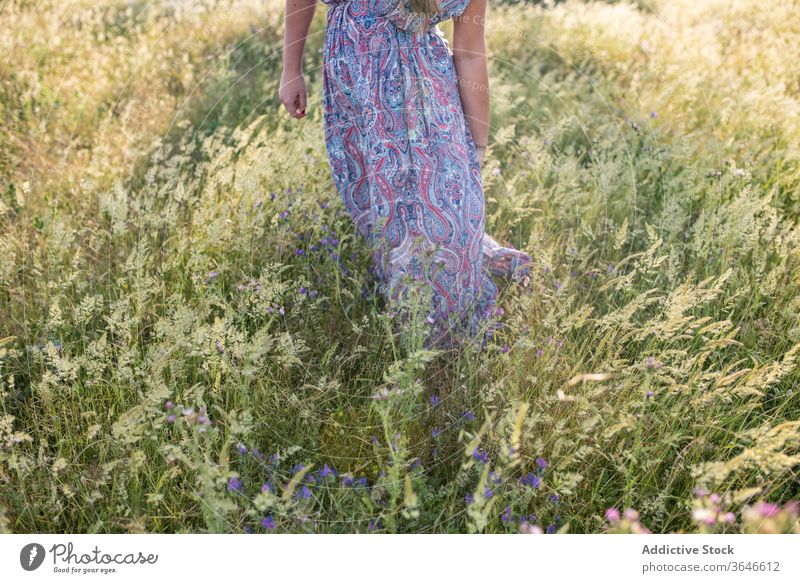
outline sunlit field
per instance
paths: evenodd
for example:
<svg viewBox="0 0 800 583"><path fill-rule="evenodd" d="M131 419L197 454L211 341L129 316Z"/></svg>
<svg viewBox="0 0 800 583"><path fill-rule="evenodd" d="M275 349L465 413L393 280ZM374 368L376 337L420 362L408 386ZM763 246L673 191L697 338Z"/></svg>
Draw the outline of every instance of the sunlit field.
<svg viewBox="0 0 800 583"><path fill-rule="evenodd" d="M311 95L307 120L291 120L278 106L283 6L279 0L9 0L0 8L0 532L722 532L800 532L800 371L800 11L795 1L699 0L533 4L491 2L487 36L490 55L492 135L484 171L488 233L533 255L531 287L501 283L503 329L485 349L422 350L423 322L399 330L376 289L365 241L359 239L333 185L322 132L321 54L326 8L319 5L306 51L305 71Z"/></svg>

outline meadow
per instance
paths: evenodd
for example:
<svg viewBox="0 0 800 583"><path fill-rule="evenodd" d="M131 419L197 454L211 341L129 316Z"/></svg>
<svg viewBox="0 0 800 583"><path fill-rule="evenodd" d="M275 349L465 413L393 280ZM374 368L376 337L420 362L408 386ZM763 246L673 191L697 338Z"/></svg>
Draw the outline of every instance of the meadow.
<svg viewBox="0 0 800 583"><path fill-rule="evenodd" d="M326 8L319 6L307 47L305 69L311 97L307 120L289 120L277 103L283 10L280 0L10 0L0 4L0 487L0 532L570 532L800 532L800 371L800 13L796 1L694 0L490 4L488 31L493 133L483 171L489 233L533 255L532 286L502 285L502 331L485 350L424 350L418 325L397 331L371 276L368 251L355 232L331 180L322 133L320 60Z"/></svg>

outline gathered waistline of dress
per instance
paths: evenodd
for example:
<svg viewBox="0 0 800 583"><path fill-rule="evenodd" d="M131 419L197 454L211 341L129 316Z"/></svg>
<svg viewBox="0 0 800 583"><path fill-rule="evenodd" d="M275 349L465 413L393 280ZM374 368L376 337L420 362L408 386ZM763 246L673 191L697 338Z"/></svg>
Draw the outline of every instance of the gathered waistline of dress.
<svg viewBox="0 0 800 583"><path fill-rule="evenodd" d="M428 26L428 20L425 15L415 13L404 8L402 2L398 2L395 8L386 13L374 12L367 14L360 14L359 17L364 17L368 16L378 19L385 19L392 23L398 29L409 32L420 33L426 32L431 33L436 32L436 26L432 25ZM328 14L329 19L336 13L340 7L348 8L352 0L325 0L324 3L328 5L329 9Z"/></svg>

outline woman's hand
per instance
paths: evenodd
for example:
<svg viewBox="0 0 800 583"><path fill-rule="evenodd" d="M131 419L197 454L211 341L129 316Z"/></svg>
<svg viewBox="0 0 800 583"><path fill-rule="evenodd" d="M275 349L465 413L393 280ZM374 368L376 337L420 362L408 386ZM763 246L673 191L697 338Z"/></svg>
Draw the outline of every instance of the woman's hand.
<svg viewBox="0 0 800 583"><path fill-rule="evenodd" d="M284 69L280 80L279 97L281 102L292 117L299 119L305 117L306 113L307 95L303 71L290 72Z"/></svg>
<svg viewBox="0 0 800 583"><path fill-rule="evenodd" d="M285 7L284 45L283 50L283 70L280 81L279 98L291 116L298 119L305 117L307 94L302 65L303 61L303 52L309 28L315 12L317 0L286 0Z"/></svg>

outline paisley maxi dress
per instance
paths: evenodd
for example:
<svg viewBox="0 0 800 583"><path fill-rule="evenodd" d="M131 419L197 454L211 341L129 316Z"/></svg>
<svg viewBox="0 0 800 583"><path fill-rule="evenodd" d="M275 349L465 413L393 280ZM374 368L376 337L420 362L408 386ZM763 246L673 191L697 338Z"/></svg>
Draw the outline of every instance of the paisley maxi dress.
<svg viewBox="0 0 800 583"><path fill-rule="evenodd" d="M415 282L430 295L420 320L429 323L425 344L451 346L454 340L492 334L498 290L484 261L508 251L484 233L484 199L480 168L471 134L463 113L452 54L436 22L462 14L471 0L439 0L439 12L429 17L412 12L402 0L322 0L329 6L323 56L323 105L326 145L334 182L359 233L371 243L373 269L378 278L379 290L392 302L408 300L410 285Z"/></svg>

